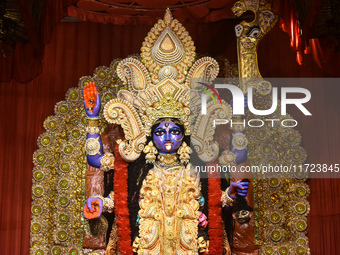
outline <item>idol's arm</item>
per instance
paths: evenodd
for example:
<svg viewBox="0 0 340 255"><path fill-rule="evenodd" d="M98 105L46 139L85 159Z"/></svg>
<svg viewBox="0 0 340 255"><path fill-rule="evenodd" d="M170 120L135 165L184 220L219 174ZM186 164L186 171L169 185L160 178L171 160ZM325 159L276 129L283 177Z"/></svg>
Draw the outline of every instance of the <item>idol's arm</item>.
<svg viewBox="0 0 340 255"><path fill-rule="evenodd" d="M238 197L244 197L244 199L247 195L249 187L249 182L235 181L237 182L232 182L228 188L223 192L222 193L221 201L222 203L222 208L223 206L225 210L229 210L235 204L237 196Z"/></svg>
<svg viewBox="0 0 340 255"><path fill-rule="evenodd" d="M83 95L84 105L87 116L87 124L86 133L87 131L85 150L86 150L87 160L89 165L100 169L100 161L103 156L103 147L101 139L99 132L99 113L101 105L99 94L97 90L94 82L90 82L83 88Z"/></svg>
<svg viewBox="0 0 340 255"><path fill-rule="evenodd" d="M236 158L236 164L238 165L247 161L247 140L245 134L245 121L243 116L233 116L232 121L231 131L230 150L235 154ZM244 99L244 111L247 111L248 107L247 102L247 97L245 94ZM233 105L233 99L230 104Z"/></svg>
<svg viewBox="0 0 340 255"><path fill-rule="evenodd" d="M230 151L235 155L235 161L237 165L238 165L247 161L247 140L245 134L245 122L242 116L234 116L232 120L231 133L230 147ZM242 182L240 180L230 184L230 186L222 193L222 197L221 199L222 203L222 207L228 210L233 206L235 201L237 197L246 197L248 192L249 186L249 182ZM248 108L247 103L247 98L245 95L244 100L244 106L245 112ZM231 100L231 106L233 103Z"/></svg>
<svg viewBox="0 0 340 255"><path fill-rule="evenodd" d="M243 145L246 144L245 140L246 142L245 132L243 131L232 131L231 134L231 141L230 145L231 151L232 152L235 154L236 160L236 164L238 165L247 161L247 152L248 154L247 147Z"/></svg>
<svg viewBox="0 0 340 255"><path fill-rule="evenodd" d="M87 116L87 122L86 133L87 131L85 148L87 159L89 165L100 169L106 171L113 169L114 161L114 157L112 153L103 153L103 146L102 141L100 136L99 123L99 113L101 105L99 94L97 90L94 82L90 82L83 88L83 93L84 105ZM91 219L100 217L103 211L112 212L114 205L113 192L111 192L109 196L105 198L101 196L97 196L91 197L87 199L83 209L83 214L84 218Z"/></svg>
<svg viewBox="0 0 340 255"><path fill-rule="evenodd" d="M87 121L88 125L86 129L87 134L86 139L85 149L87 157L88 164L94 167L99 168L104 171L107 171L113 168L114 156L110 153L105 153L104 155L102 141L100 136L99 123L99 112L101 107L101 103L99 95L94 82L90 82L84 87L83 91L84 105L87 116Z"/></svg>

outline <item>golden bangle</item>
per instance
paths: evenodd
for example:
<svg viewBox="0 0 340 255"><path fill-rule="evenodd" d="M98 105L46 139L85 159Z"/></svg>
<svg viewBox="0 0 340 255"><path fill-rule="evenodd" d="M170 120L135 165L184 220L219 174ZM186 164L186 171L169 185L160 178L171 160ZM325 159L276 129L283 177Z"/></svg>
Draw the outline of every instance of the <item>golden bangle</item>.
<svg viewBox="0 0 340 255"><path fill-rule="evenodd" d="M105 171L103 172L111 171L109 170L114 169L114 162L115 158L113 154L112 153L108 153L106 152L104 156L101 158L100 163L101 165L100 170Z"/></svg>
<svg viewBox="0 0 340 255"><path fill-rule="evenodd" d="M86 117L87 122L87 126L90 127L98 127L99 125L99 123L100 117Z"/></svg>
<svg viewBox="0 0 340 255"><path fill-rule="evenodd" d="M225 190L226 191L222 193L221 201L222 203L222 207L224 207L228 205L229 206L233 206L235 201L234 199L230 197L228 191L229 191L229 187Z"/></svg>

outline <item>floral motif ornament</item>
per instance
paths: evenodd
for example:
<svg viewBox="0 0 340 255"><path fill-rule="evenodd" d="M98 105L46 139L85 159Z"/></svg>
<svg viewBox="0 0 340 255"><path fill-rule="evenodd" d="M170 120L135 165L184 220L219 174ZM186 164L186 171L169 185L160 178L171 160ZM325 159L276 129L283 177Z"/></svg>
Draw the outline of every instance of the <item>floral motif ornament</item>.
<svg viewBox="0 0 340 255"><path fill-rule="evenodd" d="M195 48L192 40L185 28L175 19L173 19L169 10L167 10L164 19L158 21L145 38L142 49L141 60L132 57L124 59L118 64L116 69L118 76L128 88L119 91L116 98L106 104L104 110L104 116L107 122L121 125L124 131L125 141L119 141L119 152L125 160L131 162L139 157L144 147L146 140L146 135L150 135L152 127L159 118L177 118L183 123L186 135L190 135L190 89L195 85L191 83L192 78L204 78L211 79L216 78L219 70L217 62L209 57L202 58L193 63L195 59ZM207 136L206 131L193 133L192 137L200 141L204 152L204 146L210 146L212 136ZM229 116L228 106L225 102L220 111L226 111Z"/></svg>

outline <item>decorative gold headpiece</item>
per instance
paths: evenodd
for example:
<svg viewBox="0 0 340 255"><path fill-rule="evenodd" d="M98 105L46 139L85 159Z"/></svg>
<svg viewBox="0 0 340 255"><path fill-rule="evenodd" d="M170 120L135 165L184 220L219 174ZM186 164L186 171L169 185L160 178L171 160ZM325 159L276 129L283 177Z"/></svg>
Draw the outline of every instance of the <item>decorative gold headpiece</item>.
<svg viewBox="0 0 340 255"><path fill-rule="evenodd" d="M118 92L117 97L106 104L104 110L104 115L107 122L111 123L120 124L124 130L126 141L120 142L119 149L123 158L128 161L133 161L139 156L143 149L146 140L146 136L151 135L151 128L159 118L178 118L184 126L186 135L190 135L190 107L189 103L190 99L189 90L192 78L197 78L212 79L216 78L219 70L219 66L213 58L205 57L198 60L194 63L196 54L194 43L186 30L179 21L173 18L169 10L167 10L163 20L159 20L151 30L143 43L141 50L141 59L134 57L127 58L118 63L116 70L119 78L123 81L127 88ZM205 144L204 136L206 131L200 133L197 139L201 143ZM229 109L224 101L224 109ZM231 115L230 110L227 115ZM194 138L196 134L192 134Z"/></svg>
<svg viewBox="0 0 340 255"><path fill-rule="evenodd" d="M157 119L164 118L176 118L182 121L186 128L186 133L189 133L189 119L188 117L190 113L190 110L188 106L187 108L186 102L182 103L175 100L174 99L170 93L168 92L161 100L154 105L154 107L149 107L146 112L147 115L149 119L150 123L154 123Z"/></svg>

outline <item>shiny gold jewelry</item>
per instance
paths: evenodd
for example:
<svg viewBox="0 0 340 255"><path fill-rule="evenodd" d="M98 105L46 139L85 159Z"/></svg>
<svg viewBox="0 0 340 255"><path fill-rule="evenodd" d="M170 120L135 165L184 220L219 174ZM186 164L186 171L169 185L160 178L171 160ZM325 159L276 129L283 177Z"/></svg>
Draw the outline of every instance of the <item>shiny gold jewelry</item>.
<svg viewBox="0 0 340 255"><path fill-rule="evenodd" d="M183 142L179 149L178 148L177 154L178 154L181 156L179 157L182 163L188 163L190 159L190 154L192 153L192 149L185 143L187 142Z"/></svg>
<svg viewBox="0 0 340 255"><path fill-rule="evenodd" d="M162 118L175 118L180 120L183 124L187 134L190 130L189 126L189 122L188 121L190 116L190 112L189 108L184 106L183 103L178 101L174 99L170 92L167 92L162 99L153 106L152 106L147 109L147 112L149 120L147 124L151 125L151 126L155 124L156 121Z"/></svg>
<svg viewBox="0 0 340 255"><path fill-rule="evenodd" d="M105 171L103 172L111 171L109 170L114 169L114 162L115 158L113 154L111 153L109 153L105 152L104 156L101 158L100 163L101 165L100 170Z"/></svg>
<svg viewBox="0 0 340 255"><path fill-rule="evenodd" d="M102 202L102 210L106 212L110 212L109 213L113 212L114 204L114 194L112 191L109 196L110 197L107 197L103 198L105 197L98 195L92 197L94 197L100 199ZM111 193L112 193L113 193L112 195Z"/></svg>
<svg viewBox="0 0 340 255"><path fill-rule="evenodd" d="M106 197L105 199L104 197L103 211L106 212L111 213L113 212L114 204L114 200L108 197Z"/></svg>
<svg viewBox="0 0 340 255"><path fill-rule="evenodd" d="M140 207L139 214L141 218L139 229L139 252L146 251L152 254L161 254L161 249L167 252L163 254L176 254L176 251L185 251L184 254L197 254L197 245L199 206L197 199L201 196L201 192L198 178L190 176L191 170L190 165L186 166L166 167L156 164L154 168L150 170L143 182L140 192L141 199L139 203ZM176 169L176 171L169 171L169 169ZM180 248L175 248L177 244ZM178 232L179 228L182 231Z"/></svg>
<svg viewBox="0 0 340 255"><path fill-rule="evenodd" d="M234 153L228 150L224 150L219 158L219 161L220 165L225 166L235 166L236 164L236 157Z"/></svg>
<svg viewBox="0 0 340 255"><path fill-rule="evenodd" d="M146 153L145 159L146 157L146 163L154 163L156 159L156 154L158 154L158 152L155 146L154 146L152 141L150 141L148 145L143 149L143 152Z"/></svg>
<svg viewBox="0 0 340 255"><path fill-rule="evenodd" d="M114 199L114 192L112 190L109 194L109 196L113 201Z"/></svg>
<svg viewBox="0 0 340 255"><path fill-rule="evenodd" d="M235 202L235 200L229 196L229 187L224 191L226 192L223 192L221 197L222 207L229 206L233 206Z"/></svg>
<svg viewBox="0 0 340 255"><path fill-rule="evenodd" d="M246 134L240 133L234 133L233 135L232 144L234 148L234 149L241 150L246 149L248 144L248 141L245 135Z"/></svg>
<svg viewBox="0 0 340 255"><path fill-rule="evenodd" d="M87 122L87 126L90 127L98 127L99 125L99 123L100 117L86 117ZM94 108L91 107L91 109L89 107L89 110L91 110Z"/></svg>
<svg viewBox="0 0 340 255"><path fill-rule="evenodd" d="M158 160L160 163L165 165L166 166L171 166L177 162L178 158L176 154L159 154L158 159Z"/></svg>
<svg viewBox="0 0 340 255"><path fill-rule="evenodd" d="M100 136L96 137L98 138L89 138L86 140L85 147L85 151L87 155L93 156L97 154L101 155L100 150L100 145L99 140Z"/></svg>
<svg viewBox="0 0 340 255"><path fill-rule="evenodd" d="M86 128L86 132L92 135L97 134L101 133L100 132L100 131L99 127L95 126L87 126Z"/></svg>
<svg viewBox="0 0 340 255"><path fill-rule="evenodd" d="M90 98L89 101L90 104L93 104L94 103L94 99L92 98Z"/></svg>

